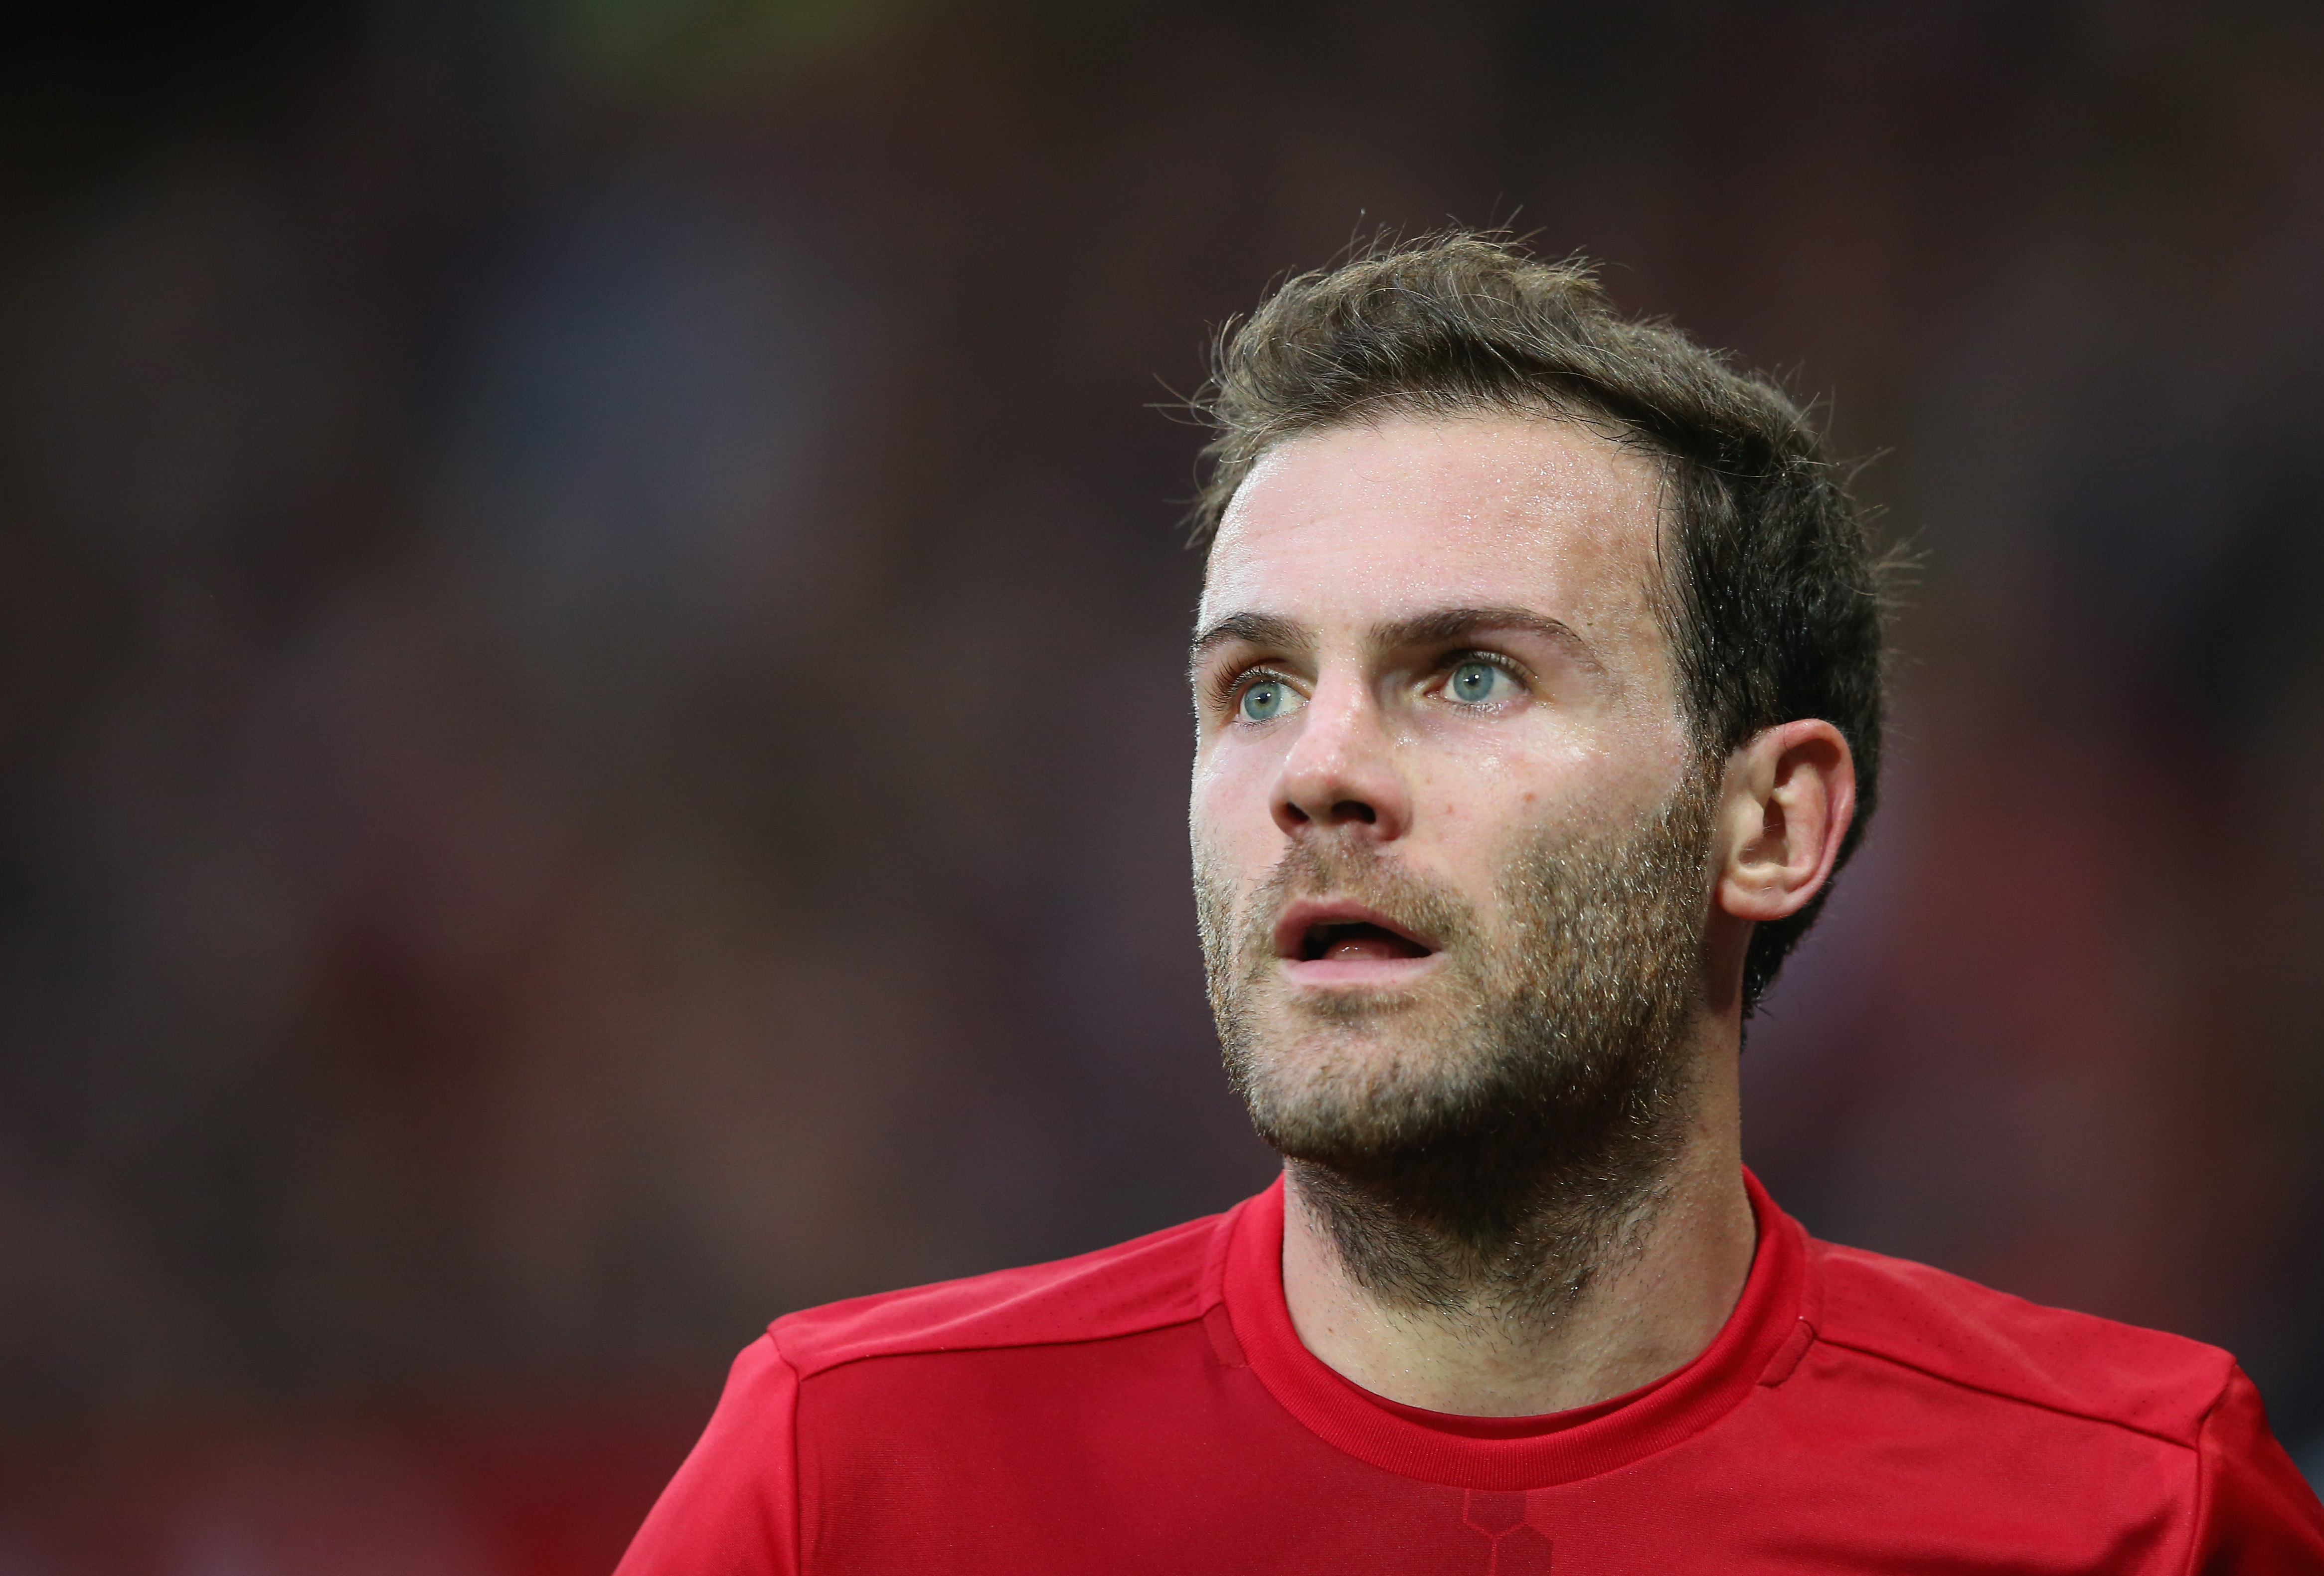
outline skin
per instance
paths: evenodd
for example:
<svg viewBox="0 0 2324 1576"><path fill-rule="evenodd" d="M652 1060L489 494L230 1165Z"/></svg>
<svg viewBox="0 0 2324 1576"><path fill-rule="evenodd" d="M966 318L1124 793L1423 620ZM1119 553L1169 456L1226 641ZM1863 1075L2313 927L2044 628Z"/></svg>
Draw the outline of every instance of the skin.
<svg viewBox="0 0 2324 1576"><path fill-rule="evenodd" d="M1497 906L1494 881L1518 837L1629 827L1670 797L1692 754L1673 656L1652 606L1660 476L1652 462L1576 425L1544 417L1495 415L1442 419L1399 417L1306 435L1278 445L1253 469L1223 520L1208 564L1192 671L1199 720L1190 822L1198 857L1231 880L1240 919L1278 861L1302 839L1361 840L1385 859L1455 886L1473 905L1491 945L1516 945L1517 929ZM1532 1415L1620 1395L1688 1362L1712 1341L1739 1295L1754 1253L1754 1224L1741 1181L1738 1075L1741 964L1753 926L1801 908L1828 878L1854 806L1854 773L1845 740L1830 723L1805 718L1759 733L1728 759L1712 834L1692 1099L1668 1191L1635 1254L1603 1268L1576 1306L1545 1329L1383 1306L1352 1282L1291 1183L1282 1268L1290 1318L1308 1350L1358 1386L1406 1405L1468 1415ZM1441 958L1392 958L1353 946L1322 961L1279 957L1267 1042L1294 1079L1353 1057L1424 1066L1434 1047L1427 1028L1461 1006L1429 997ZM1416 1009L1347 1019L1298 1009L1318 991L1397 996ZM1458 630L1418 630L1447 610L1505 610Z"/></svg>

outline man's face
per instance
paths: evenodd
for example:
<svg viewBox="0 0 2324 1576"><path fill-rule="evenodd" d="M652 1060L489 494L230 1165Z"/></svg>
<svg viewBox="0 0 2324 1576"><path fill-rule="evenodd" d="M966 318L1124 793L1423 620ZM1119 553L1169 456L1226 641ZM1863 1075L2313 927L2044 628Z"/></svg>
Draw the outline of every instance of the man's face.
<svg viewBox="0 0 2324 1576"><path fill-rule="evenodd" d="M1664 1059L1693 1000L1706 816L1667 643L1652 605L1658 477L1654 463L1571 424L1534 417L1482 417L1443 421L1402 418L1299 437L1268 453L1239 492L1213 546L1193 671L1200 723L1191 816L1207 962L1231 1063L1264 1129L1289 1153L1376 1152L1443 1127L1453 1105L1509 1099L1534 1063L1563 1055L1574 1094L1617 1063ZM1562 1098L1537 1076L1532 1098Z"/></svg>

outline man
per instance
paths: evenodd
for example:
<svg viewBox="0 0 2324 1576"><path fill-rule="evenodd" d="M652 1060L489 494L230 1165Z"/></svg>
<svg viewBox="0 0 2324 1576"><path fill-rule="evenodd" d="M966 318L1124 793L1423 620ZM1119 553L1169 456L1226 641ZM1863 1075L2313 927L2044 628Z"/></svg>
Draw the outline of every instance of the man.
<svg viewBox="0 0 2324 1576"><path fill-rule="evenodd" d="M1212 539L1192 661L1198 723L1191 823L1206 976L1230 1074L1286 1166L1278 1185L1228 1212L1084 1258L794 1313L743 1354L710 1428L632 1547L627 1576L836 1571L1697 1572L1756 1571L2324 1571L2324 1513L2269 1433L2255 1391L2224 1351L2024 1302L1927 1268L1810 1240L1741 1168L1738 1086L1741 1027L1858 838L1875 799L1882 714L1880 574L1838 476L1798 410L1666 327L1620 319L1582 272L1453 235L1290 281L1223 345L1209 409L1219 428L1202 517Z"/></svg>

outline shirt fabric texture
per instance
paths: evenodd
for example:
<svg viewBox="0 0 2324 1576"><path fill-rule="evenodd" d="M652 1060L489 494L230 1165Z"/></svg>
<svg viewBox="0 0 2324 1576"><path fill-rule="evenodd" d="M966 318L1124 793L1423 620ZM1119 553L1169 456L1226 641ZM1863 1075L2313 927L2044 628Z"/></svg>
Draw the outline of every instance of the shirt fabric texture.
<svg viewBox="0 0 2324 1576"><path fill-rule="evenodd" d="M1448 1417L1371 1396L1320 1362L1298 1341L1282 1295L1282 1184L1224 1212L1085 1257L813 1308L781 1319L741 1355L707 1431L638 1535L617 1576L784 1576L811 1572L1252 1572L1587 1576L1612 1572L1840 1571L2324 1576L2324 1509L2269 1432L2256 1391L2227 1353L2193 1341L2028 1303L1926 1267L1812 1240L1747 1174L1758 1240L1746 1287L1717 1339L1691 1363L1631 1394L1543 1418Z"/></svg>

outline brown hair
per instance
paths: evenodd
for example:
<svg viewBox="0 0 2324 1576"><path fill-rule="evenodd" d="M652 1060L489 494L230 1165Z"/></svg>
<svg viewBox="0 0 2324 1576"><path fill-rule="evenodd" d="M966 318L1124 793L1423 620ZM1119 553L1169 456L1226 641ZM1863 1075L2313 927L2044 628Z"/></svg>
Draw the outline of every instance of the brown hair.
<svg viewBox="0 0 2324 1576"><path fill-rule="evenodd" d="M1890 566L1870 548L1862 513L1807 415L1770 382L1741 373L1666 323L1621 317L1584 263L1541 262L1499 235L1455 232L1373 246L1339 267L1294 277L1219 338L1212 379L1195 403L1217 434L1203 452L1209 469L1195 507L1194 541L1205 544L1250 468L1275 444L1298 434L1399 414L1434 418L1499 410L1577 420L1660 459L1667 486L1657 604L1676 659L1690 729L1704 754L1721 760L1762 729L1795 718L1821 717L1840 729L1855 758L1858 805L1839 859L1851 856L1877 805L1884 714L1884 582ZM1748 1016L1824 904L1823 891L1794 916L1757 926L1747 955L1743 990Z"/></svg>

